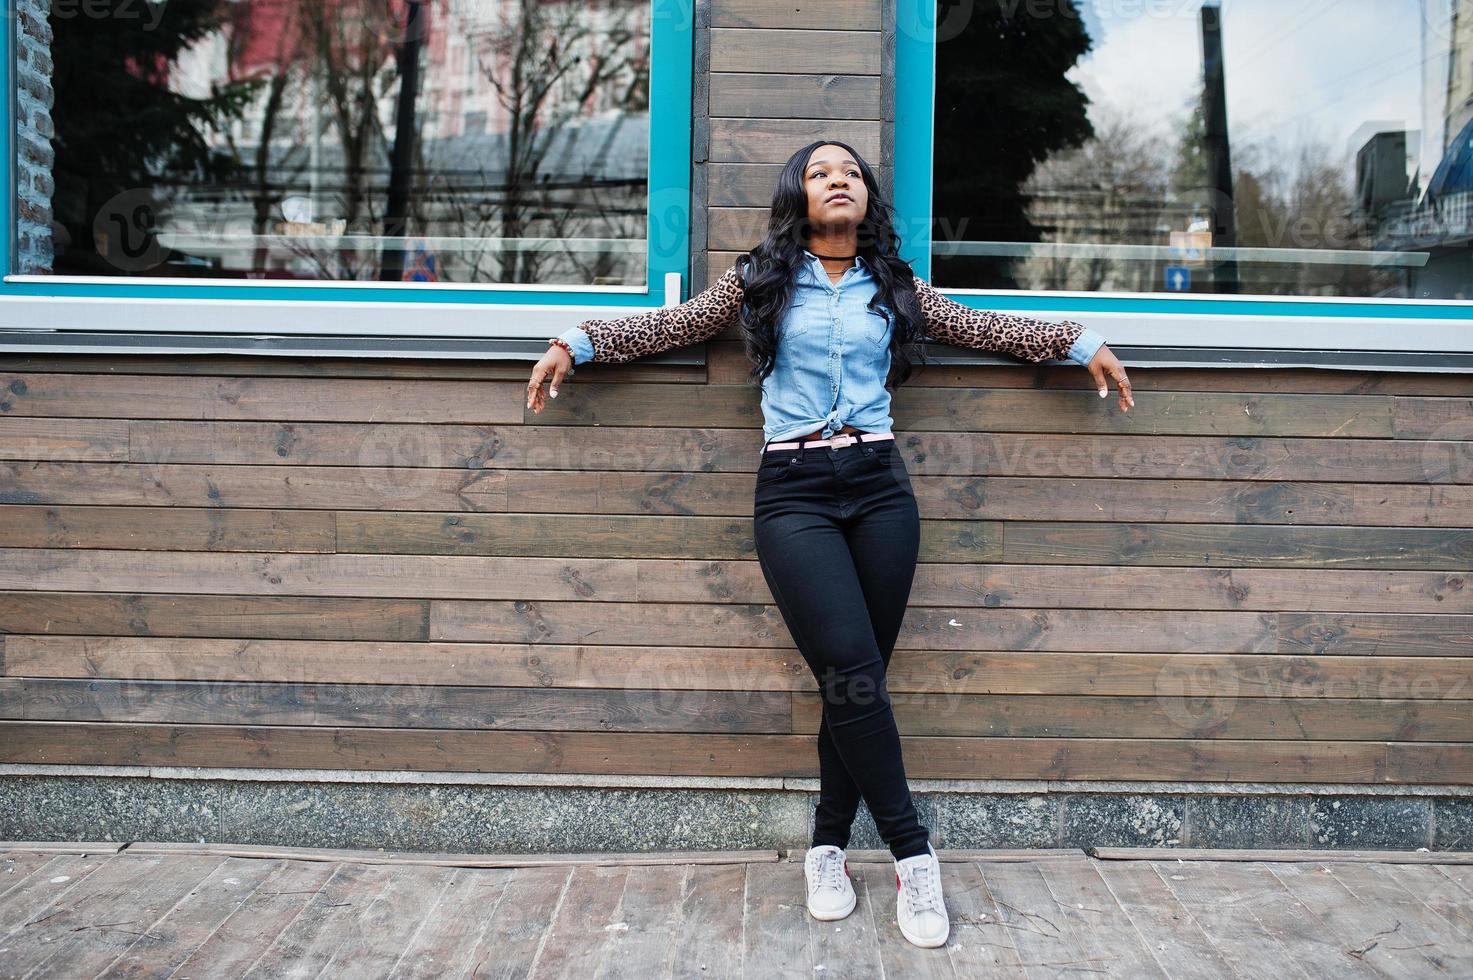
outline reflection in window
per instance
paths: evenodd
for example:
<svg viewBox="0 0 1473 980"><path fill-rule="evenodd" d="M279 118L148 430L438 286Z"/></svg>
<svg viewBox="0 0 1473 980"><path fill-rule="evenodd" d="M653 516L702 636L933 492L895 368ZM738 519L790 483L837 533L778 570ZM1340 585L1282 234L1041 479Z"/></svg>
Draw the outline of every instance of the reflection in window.
<svg viewBox="0 0 1473 980"><path fill-rule="evenodd" d="M1112 4L1072 0L1024 5L1001 0L938 0L933 272L937 285L964 288L1473 300L1473 0L1239 0Z"/></svg>
<svg viewBox="0 0 1473 980"><path fill-rule="evenodd" d="M18 272L73 275L530 284L645 284L647 256L650 0L198 0L168 4L118 0L20 0L17 69Z"/></svg>

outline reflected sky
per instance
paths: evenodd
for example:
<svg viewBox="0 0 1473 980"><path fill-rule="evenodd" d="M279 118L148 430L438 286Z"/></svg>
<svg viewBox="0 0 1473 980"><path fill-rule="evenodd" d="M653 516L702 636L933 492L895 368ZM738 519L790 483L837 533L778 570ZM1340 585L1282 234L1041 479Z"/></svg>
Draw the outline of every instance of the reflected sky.
<svg viewBox="0 0 1473 980"><path fill-rule="evenodd" d="M1445 71L1446 37L1435 32L1431 37L1443 43L1424 53L1422 22L1424 1L1435 20L1445 0L1223 0L1222 7L1230 132L1236 148L1258 143L1285 163L1295 157L1294 147L1318 141L1353 168L1355 150L1376 130L1423 128L1424 70ZM1095 47L1067 76L1082 87L1096 106L1130 116L1136 125L1173 141L1201 85L1199 6L1194 0L1085 0L1083 14Z"/></svg>

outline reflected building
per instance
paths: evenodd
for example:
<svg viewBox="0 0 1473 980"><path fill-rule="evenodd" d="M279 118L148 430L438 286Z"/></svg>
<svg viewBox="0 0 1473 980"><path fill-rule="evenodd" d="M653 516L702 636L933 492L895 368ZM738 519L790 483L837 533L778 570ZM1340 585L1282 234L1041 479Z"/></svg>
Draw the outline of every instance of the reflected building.
<svg viewBox="0 0 1473 980"><path fill-rule="evenodd" d="M1359 206L1374 250L1427 253L1425 262L1411 269L1406 294L1411 298L1473 298L1469 291L1468 248L1473 239L1473 0L1422 0L1423 128L1420 133L1378 132L1358 149L1356 174Z"/></svg>

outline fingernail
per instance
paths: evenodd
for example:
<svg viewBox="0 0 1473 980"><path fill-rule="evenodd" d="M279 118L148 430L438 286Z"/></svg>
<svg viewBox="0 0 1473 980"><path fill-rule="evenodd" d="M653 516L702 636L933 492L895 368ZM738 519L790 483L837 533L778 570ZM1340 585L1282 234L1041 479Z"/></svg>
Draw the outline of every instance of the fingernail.
<svg viewBox="0 0 1473 980"><path fill-rule="evenodd" d="M1099 397L1104 398L1107 396L1107 389L1103 388L1098 390Z"/></svg>
<svg viewBox="0 0 1473 980"><path fill-rule="evenodd" d="M550 394L552 398L556 398L558 395L557 389L551 389Z"/></svg>

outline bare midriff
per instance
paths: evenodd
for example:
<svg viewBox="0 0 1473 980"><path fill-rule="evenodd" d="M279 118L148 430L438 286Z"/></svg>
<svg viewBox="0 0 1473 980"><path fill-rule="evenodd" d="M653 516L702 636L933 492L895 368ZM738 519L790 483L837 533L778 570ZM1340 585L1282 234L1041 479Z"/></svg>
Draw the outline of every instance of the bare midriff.
<svg viewBox="0 0 1473 980"><path fill-rule="evenodd" d="M797 441L806 441L813 438L821 436L822 428L807 434L796 437ZM834 434L865 431L855 428L854 426L846 424Z"/></svg>

